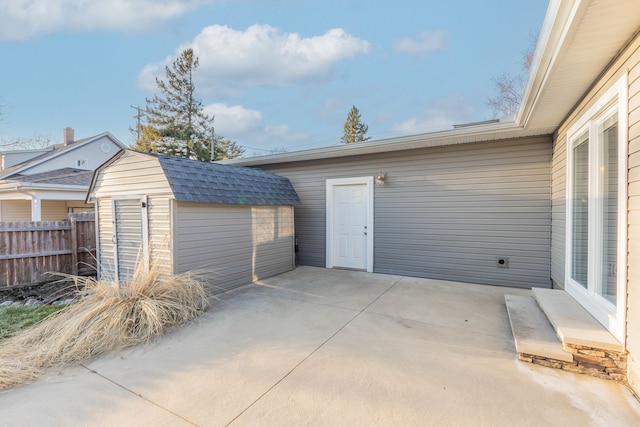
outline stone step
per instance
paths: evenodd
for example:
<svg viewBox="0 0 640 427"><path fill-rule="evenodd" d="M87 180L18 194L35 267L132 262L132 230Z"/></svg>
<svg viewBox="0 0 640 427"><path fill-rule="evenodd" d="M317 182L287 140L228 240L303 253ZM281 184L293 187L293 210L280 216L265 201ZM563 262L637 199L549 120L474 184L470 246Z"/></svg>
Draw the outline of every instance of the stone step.
<svg viewBox="0 0 640 427"><path fill-rule="evenodd" d="M582 306L563 290L532 288L533 294L538 304L555 329L557 335L564 345L582 346L616 352L623 352L623 345L603 326L585 310Z"/></svg>
<svg viewBox="0 0 640 427"><path fill-rule="evenodd" d="M530 296L525 296L505 295L505 301L513 334L517 352L521 355L530 355L562 361L573 362L573 355L565 351L552 326L534 298Z"/></svg>

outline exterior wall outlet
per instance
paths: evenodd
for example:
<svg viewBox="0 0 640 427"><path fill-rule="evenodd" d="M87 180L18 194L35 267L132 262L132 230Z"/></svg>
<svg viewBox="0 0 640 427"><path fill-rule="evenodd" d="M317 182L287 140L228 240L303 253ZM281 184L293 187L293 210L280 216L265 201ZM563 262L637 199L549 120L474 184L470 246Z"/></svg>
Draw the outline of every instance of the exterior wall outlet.
<svg viewBox="0 0 640 427"><path fill-rule="evenodd" d="M509 258L507 257L497 257L496 260L496 267L499 268L508 268L509 266Z"/></svg>

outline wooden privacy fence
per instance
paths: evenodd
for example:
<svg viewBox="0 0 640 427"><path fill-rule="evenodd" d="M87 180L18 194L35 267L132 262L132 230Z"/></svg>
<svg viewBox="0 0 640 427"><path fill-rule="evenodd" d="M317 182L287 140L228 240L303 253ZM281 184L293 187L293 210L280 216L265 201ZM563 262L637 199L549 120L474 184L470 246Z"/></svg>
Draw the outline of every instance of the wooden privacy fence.
<svg viewBox="0 0 640 427"><path fill-rule="evenodd" d="M20 284L38 282L57 278L51 273L78 274L90 274L96 271L96 257L95 214L91 213L75 213L69 214L69 220L59 221L24 222L0 222L0 291L3 287L7 288Z"/></svg>

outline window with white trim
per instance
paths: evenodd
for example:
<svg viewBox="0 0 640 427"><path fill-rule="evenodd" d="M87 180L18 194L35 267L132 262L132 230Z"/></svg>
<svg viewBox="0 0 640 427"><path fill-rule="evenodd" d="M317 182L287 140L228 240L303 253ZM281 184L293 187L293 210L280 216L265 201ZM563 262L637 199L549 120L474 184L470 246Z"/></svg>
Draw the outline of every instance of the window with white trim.
<svg viewBox="0 0 640 427"><path fill-rule="evenodd" d="M83 169L89 169L88 162L89 161L85 158L76 158L76 168Z"/></svg>
<svg viewBox="0 0 640 427"><path fill-rule="evenodd" d="M622 78L597 101L569 130L567 138L567 223L566 290L592 314L618 337L622 336L624 312L623 308L625 279L625 251L626 198L625 193L626 147L626 78Z"/></svg>
<svg viewBox="0 0 640 427"><path fill-rule="evenodd" d="M572 217L571 242L571 279L587 290L591 284L594 291L611 303L616 304L617 237L618 197L617 185L618 171L618 154L618 113L616 109L589 123L588 128L571 141L572 159L571 213Z"/></svg>

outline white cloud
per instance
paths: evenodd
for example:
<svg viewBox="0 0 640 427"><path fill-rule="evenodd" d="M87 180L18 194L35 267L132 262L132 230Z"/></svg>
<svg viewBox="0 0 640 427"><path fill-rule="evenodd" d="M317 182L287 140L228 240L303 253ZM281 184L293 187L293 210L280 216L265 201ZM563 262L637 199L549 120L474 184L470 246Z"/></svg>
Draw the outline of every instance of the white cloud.
<svg viewBox="0 0 640 427"><path fill-rule="evenodd" d="M391 132L398 134L413 134L430 132L448 129L451 129L454 124L460 124L472 121L475 112L475 108L459 94L455 94L448 97L435 100L421 113L391 127Z"/></svg>
<svg viewBox="0 0 640 427"><path fill-rule="evenodd" d="M406 38L395 41L395 49L400 52L406 53L410 55L420 55L429 52L446 49L446 37L447 31L442 29L438 30L421 32L416 39Z"/></svg>
<svg viewBox="0 0 640 427"><path fill-rule="evenodd" d="M302 141L308 138L306 134L294 132L288 125L269 125L264 123L263 116L260 111L246 108L240 105L235 105L231 106L221 103L215 103L204 106L204 113L215 116L214 124L216 134L221 135L225 138L237 141L241 145L247 145L253 148L270 147L284 147L289 143Z"/></svg>
<svg viewBox="0 0 640 427"><path fill-rule="evenodd" d="M45 34L64 29L78 31L109 30L117 30L136 31L156 26L179 17L189 11L212 0L24 0L4 0L0 5L0 40L18 40Z"/></svg>
<svg viewBox="0 0 640 427"><path fill-rule="evenodd" d="M342 29L331 29L322 35L305 38L296 33L286 33L268 25L259 25L255 24L243 31L239 31L226 26L214 25L204 28L192 42L181 46L175 52L176 57L184 48L192 47L199 60L199 68L196 76L198 88L226 92L240 86L283 86L308 83L326 82L332 78L336 65L342 60L369 53L369 43L347 33ZM163 62L146 65L138 76L138 84L145 89L155 88L154 77L164 77L164 67L172 62L173 57L167 57Z"/></svg>
<svg viewBox="0 0 640 427"><path fill-rule="evenodd" d="M215 103L204 106L204 112L209 115L215 116L214 125L216 133L227 137L241 135L254 132L263 128L262 119L262 113L256 110L248 109L240 105L231 106L221 103Z"/></svg>

